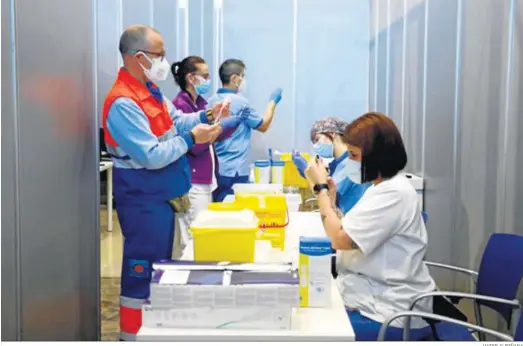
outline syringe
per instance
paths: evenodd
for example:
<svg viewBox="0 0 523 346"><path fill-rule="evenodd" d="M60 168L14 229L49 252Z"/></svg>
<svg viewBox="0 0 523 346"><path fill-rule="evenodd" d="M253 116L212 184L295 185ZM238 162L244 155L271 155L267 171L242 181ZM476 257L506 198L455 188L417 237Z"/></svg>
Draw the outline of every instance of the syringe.
<svg viewBox="0 0 523 346"><path fill-rule="evenodd" d="M215 119L215 123L218 123L222 115L223 110L231 101L229 96L227 96L224 100L216 118Z"/></svg>

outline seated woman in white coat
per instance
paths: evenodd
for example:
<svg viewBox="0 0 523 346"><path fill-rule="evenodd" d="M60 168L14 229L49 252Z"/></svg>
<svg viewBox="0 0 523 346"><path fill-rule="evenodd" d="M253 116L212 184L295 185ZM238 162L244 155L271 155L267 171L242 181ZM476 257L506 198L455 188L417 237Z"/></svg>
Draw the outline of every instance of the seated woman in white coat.
<svg viewBox="0 0 523 346"><path fill-rule="evenodd" d="M373 183L354 207L344 215L336 209L335 185L320 160L311 160L305 174L317 197L325 230L337 252L337 283L358 341L376 340L380 328L385 319L398 312L407 310L412 300L420 294L434 291L436 287L423 260L427 247L427 234L421 213L421 208L415 190L405 177L398 173L406 167L407 156L400 133L392 120L381 113L367 113L351 123L346 129L343 139L349 150L351 159L361 163L361 183ZM421 319L412 319L411 339L420 339L431 334L430 327ZM397 319L387 333L387 340L402 340L403 319ZM428 299L417 304L416 311L432 312L432 301Z"/></svg>

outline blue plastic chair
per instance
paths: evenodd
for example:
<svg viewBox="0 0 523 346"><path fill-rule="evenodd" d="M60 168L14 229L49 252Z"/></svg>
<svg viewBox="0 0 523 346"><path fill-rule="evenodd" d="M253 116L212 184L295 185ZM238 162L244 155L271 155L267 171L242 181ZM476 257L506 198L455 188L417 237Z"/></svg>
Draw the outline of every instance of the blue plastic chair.
<svg viewBox="0 0 523 346"><path fill-rule="evenodd" d="M523 316L520 316L519 318L519 322L516 329L514 337L514 341L523 341Z"/></svg>
<svg viewBox="0 0 523 346"><path fill-rule="evenodd" d="M500 340L509 342L518 341L523 341L523 318L519 319L514 337L484 327L471 324L463 321L452 319L448 317L427 313L411 311L407 311L403 312L400 312L390 317L383 323L379 333L377 341L380 342L385 341L386 332L390 324L395 320L399 318L412 317L418 317L426 319L438 320L444 323L452 324L465 329L475 331L484 334L490 335ZM404 341L408 341L408 330L405 328L403 337Z"/></svg>
<svg viewBox="0 0 523 346"><path fill-rule="evenodd" d="M490 237L483 254L478 272L466 269L433 262L425 262L428 266L445 269L460 273L469 275L475 287L474 294L468 293L437 291L420 295L413 302L409 310L413 310L414 305L421 299L432 296L441 296L449 298L456 305L461 298L474 300L476 320L479 325L483 326L481 307L486 306L498 312L506 322L508 326L512 326L514 312L518 312L522 305L516 298L519 285L523 276L523 236L512 234L495 233ZM447 341L476 341L467 328L456 324L443 321L436 324L436 329L439 339ZM480 340L485 340L481 330L478 334Z"/></svg>

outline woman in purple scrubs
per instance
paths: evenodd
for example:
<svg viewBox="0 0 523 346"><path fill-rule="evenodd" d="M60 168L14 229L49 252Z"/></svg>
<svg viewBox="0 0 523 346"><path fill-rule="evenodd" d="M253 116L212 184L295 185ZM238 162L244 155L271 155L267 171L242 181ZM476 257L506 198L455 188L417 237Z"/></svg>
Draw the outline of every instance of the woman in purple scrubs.
<svg viewBox="0 0 523 346"><path fill-rule="evenodd" d="M212 193L216 186L216 175L218 171L218 164L213 143L228 138L236 129L240 121L238 118L228 118L221 121L224 130L215 140L209 143L195 145L187 154L190 167L192 187L189 192L191 206L188 213L180 217L181 238L182 246L186 245L191 238L189 226L200 211L205 210L212 201ZM206 109L207 101L202 97L211 89L211 81L208 66L203 58L196 56L190 56L171 65L171 71L177 84L181 90L173 101L174 106L183 112L194 112Z"/></svg>

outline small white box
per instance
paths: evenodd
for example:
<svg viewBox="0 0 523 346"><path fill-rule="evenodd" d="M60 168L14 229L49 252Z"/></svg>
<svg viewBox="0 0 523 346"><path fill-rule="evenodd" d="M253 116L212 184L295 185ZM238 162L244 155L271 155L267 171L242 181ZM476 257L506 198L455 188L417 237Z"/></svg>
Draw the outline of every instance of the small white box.
<svg viewBox="0 0 523 346"><path fill-rule="evenodd" d="M300 287L300 307L328 307L330 304L331 290L331 282L332 250L330 238L318 237L305 237L301 236L299 244L299 265Z"/></svg>
<svg viewBox="0 0 523 346"><path fill-rule="evenodd" d="M283 193L283 184L235 184L231 187L235 193Z"/></svg>
<svg viewBox="0 0 523 346"><path fill-rule="evenodd" d="M298 212L302 203L302 198L301 194L289 193L285 194L287 206L289 212Z"/></svg>
<svg viewBox="0 0 523 346"><path fill-rule="evenodd" d="M255 182L259 184L270 184L271 171L270 162L267 160L256 160L255 163L254 169L255 175Z"/></svg>
<svg viewBox="0 0 523 346"><path fill-rule="evenodd" d="M284 172L285 162L283 161L273 161L271 165L271 183L274 184L278 184L283 185L284 183Z"/></svg>
<svg viewBox="0 0 523 346"><path fill-rule="evenodd" d="M150 305L144 305L142 309L142 325L146 327L175 328L200 328L223 329L248 329L271 330L287 330L291 328L291 323L292 309L287 307L275 307L271 308L263 307L233 308L218 309L207 307L185 309L181 309L165 307L154 307Z"/></svg>

